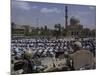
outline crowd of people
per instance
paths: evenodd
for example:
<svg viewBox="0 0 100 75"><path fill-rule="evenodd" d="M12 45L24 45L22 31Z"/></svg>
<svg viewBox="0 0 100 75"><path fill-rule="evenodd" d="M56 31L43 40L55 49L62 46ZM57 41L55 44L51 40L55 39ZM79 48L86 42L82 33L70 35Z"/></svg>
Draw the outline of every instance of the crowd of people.
<svg viewBox="0 0 100 75"><path fill-rule="evenodd" d="M78 44L78 46L79 46L86 50L91 52L91 54L92 52L95 58L95 56L96 44L95 39L84 39L86 38L79 40L80 39L68 40L67 41L62 39L55 39L57 40L53 39L35 39L30 38L26 39L12 39L11 42L11 57L15 59L12 59L12 64L16 65L13 63L17 60L21 60L25 58L30 59L30 55L32 57L31 60L32 58L35 62L38 61L39 58L51 57L53 58L55 57L56 59L57 55L64 53L71 54L73 54L75 52L74 45L75 47L75 42L80 42L76 44ZM38 62L34 65L39 65L38 66L38 68L42 68L43 70L43 67L41 66L39 66L41 62L42 61ZM32 51L30 52L32 53L28 55L29 52L27 54L27 51ZM26 70L25 73L28 73ZM36 70L36 66L35 67Z"/></svg>

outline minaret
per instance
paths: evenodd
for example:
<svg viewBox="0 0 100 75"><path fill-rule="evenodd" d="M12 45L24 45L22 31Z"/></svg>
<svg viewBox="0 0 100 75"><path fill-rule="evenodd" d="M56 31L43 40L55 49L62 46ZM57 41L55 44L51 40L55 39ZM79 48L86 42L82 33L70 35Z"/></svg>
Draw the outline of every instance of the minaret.
<svg viewBox="0 0 100 75"><path fill-rule="evenodd" d="M68 8L69 7L65 6L65 28L67 28L68 24L67 19L68 21Z"/></svg>

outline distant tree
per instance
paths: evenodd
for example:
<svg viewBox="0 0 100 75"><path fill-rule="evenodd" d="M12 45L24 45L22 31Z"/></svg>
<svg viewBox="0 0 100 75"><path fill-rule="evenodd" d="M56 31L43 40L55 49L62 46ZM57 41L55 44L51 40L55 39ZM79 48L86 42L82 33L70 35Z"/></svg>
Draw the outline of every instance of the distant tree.
<svg viewBox="0 0 100 75"><path fill-rule="evenodd" d="M62 28L62 32L61 33L64 38L67 34L67 28L66 30L63 26Z"/></svg>
<svg viewBox="0 0 100 75"><path fill-rule="evenodd" d="M61 24L55 24L54 26L55 30L54 28L54 34L56 37L57 38L61 36Z"/></svg>
<svg viewBox="0 0 100 75"><path fill-rule="evenodd" d="M40 29L40 33L39 34L40 36L44 36L44 28L42 26Z"/></svg>
<svg viewBox="0 0 100 75"><path fill-rule="evenodd" d="M14 34L14 30L15 24L14 22L11 22L11 34Z"/></svg>
<svg viewBox="0 0 100 75"><path fill-rule="evenodd" d="M48 30L48 29L46 24L44 27L45 32L46 31Z"/></svg>
<svg viewBox="0 0 100 75"><path fill-rule="evenodd" d="M25 30L24 35L27 36L29 35L29 26L28 25L24 25Z"/></svg>
<svg viewBox="0 0 100 75"><path fill-rule="evenodd" d="M44 35L47 36L49 34L48 29L46 24L44 27Z"/></svg>
<svg viewBox="0 0 100 75"><path fill-rule="evenodd" d="M91 37L96 37L96 30L94 29L92 30L91 31Z"/></svg>

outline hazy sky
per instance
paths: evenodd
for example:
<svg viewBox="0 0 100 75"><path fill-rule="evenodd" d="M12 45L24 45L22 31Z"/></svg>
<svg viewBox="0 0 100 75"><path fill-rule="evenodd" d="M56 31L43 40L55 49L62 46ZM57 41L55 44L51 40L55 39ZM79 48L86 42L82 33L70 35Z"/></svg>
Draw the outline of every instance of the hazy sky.
<svg viewBox="0 0 100 75"><path fill-rule="evenodd" d="M50 28L53 28L54 26L54 24L60 23L63 27L65 24L65 5L69 6L68 7L68 22L69 24L69 19L73 16L78 17L76 18L80 19L81 24L85 27L88 27L92 29L93 28L95 28L96 23L95 19L96 21L96 8L95 6L91 6L77 5L62 4L46 3L42 3L22 1L12 1L11 6L11 21L17 23L15 24L24 25L29 25L39 27L37 26L42 26L46 25Z"/></svg>

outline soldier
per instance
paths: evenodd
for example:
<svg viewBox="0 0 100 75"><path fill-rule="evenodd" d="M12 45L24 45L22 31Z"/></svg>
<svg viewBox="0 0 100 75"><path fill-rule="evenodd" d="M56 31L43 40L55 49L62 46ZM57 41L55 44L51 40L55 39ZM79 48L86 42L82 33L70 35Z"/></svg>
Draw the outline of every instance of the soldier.
<svg viewBox="0 0 100 75"><path fill-rule="evenodd" d="M74 53L70 54L71 60L72 58L73 65L72 65L75 70L86 69L92 69L94 64L94 57L92 53L93 52L91 52L88 50L86 50L82 48L82 44L78 41L74 42L74 47L73 45Z"/></svg>

